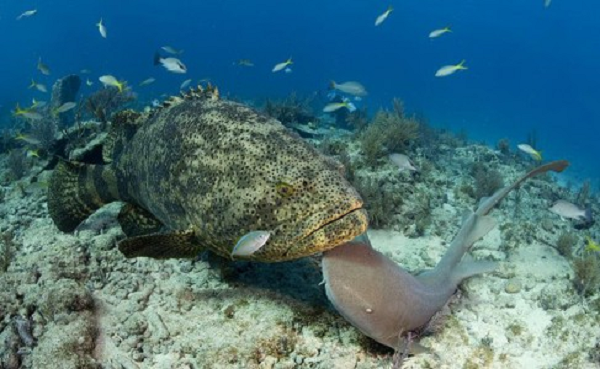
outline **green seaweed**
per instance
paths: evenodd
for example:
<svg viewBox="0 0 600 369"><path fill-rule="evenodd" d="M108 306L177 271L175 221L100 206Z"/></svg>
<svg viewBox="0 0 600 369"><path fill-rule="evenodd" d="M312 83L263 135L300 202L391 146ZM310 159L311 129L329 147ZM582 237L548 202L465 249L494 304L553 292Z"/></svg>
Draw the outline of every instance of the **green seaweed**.
<svg viewBox="0 0 600 369"><path fill-rule="evenodd" d="M474 184L475 192L474 194L476 199L491 196L495 192L503 187L504 187L504 182L501 174L497 170L488 168L487 165L481 162L474 162L471 167L471 174L475 180Z"/></svg>
<svg viewBox="0 0 600 369"><path fill-rule="evenodd" d="M556 244L556 248L560 254L566 258L572 258L573 248L577 243L579 239L575 234L569 232L565 232L560 235L558 239Z"/></svg>
<svg viewBox="0 0 600 369"><path fill-rule="evenodd" d="M374 228L384 228L390 225L396 210L402 203L402 198L398 195L385 189L385 180L380 180L370 177L363 177L356 180L352 183L358 191L363 199L370 218L370 226Z"/></svg>
<svg viewBox="0 0 600 369"><path fill-rule="evenodd" d="M6 272L12 260L15 250L15 245L13 240L13 236L12 232L6 231L0 237L0 272Z"/></svg>
<svg viewBox="0 0 600 369"><path fill-rule="evenodd" d="M352 129L360 131L367 127L369 122L367 110L366 108L362 108L349 113L345 117L345 125Z"/></svg>
<svg viewBox="0 0 600 369"><path fill-rule="evenodd" d="M120 92L117 88L111 87L113 88L104 88L97 91L92 94L85 99L84 106L86 112L100 121L102 130L105 130L113 114L125 108L129 104L135 100L135 95L128 92Z"/></svg>
<svg viewBox="0 0 600 369"><path fill-rule="evenodd" d="M510 141L506 138L502 138L497 142L496 147L503 155L507 155L510 154Z"/></svg>
<svg viewBox="0 0 600 369"><path fill-rule="evenodd" d="M582 256L573 260L573 267L575 274L574 284L576 289L581 296L588 297L594 294L600 287L600 259L596 253L587 253Z"/></svg>
<svg viewBox="0 0 600 369"><path fill-rule="evenodd" d="M283 100L274 100L268 99L265 103L263 110L265 114L280 121L283 124L287 126L293 124L307 124L311 122L318 122L318 119L314 115L311 107L314 97L307 97L303 98L299 97L297 93L293 92Z"/></svg>
<svg viewBox="0 0 600 369"><path fill-rule="evenodd" d="M415 117L408 118L404 114L403 106L400 100L394 98L394 111L390 112L382 109L378 111L372 121L364 131L359 136L359 138L366 165L373 167L377 166L379 159L387 154L395 152L405 152L409 147L419 136L419 124Z"/></svg>

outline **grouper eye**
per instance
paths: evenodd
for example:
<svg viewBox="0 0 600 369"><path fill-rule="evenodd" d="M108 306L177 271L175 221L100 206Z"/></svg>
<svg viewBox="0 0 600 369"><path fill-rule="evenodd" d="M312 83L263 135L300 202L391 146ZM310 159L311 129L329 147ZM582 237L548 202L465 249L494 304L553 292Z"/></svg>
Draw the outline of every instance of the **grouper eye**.
<svg viewBox="0 0 600 369"><path fill-rule="evenodd" d="M295 190L293 186L286 182L281 181L276 184L276 190L279 195L286 198L292 196L295 192Z"/></svg>

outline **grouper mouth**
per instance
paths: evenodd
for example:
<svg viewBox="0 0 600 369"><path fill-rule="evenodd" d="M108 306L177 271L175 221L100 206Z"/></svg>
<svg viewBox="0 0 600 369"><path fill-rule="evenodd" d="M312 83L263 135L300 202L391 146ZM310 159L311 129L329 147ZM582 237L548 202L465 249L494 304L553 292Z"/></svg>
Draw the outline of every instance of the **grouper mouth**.
<svg viewBox="0 0 600 369"><path fill-rule="evenodd" d="M368 224L368 216L366 210L362 207L362 203L359 202L350 206L347 211L342 213L333 211L329 213L330 217L324 217L324 213L317 213L309 217L301 223L304 225L302 234L299 235L292 241L284 255L284 259L294 259L300 257L308 256L316 253L326 251L353 239L367 230Z"/></svg>

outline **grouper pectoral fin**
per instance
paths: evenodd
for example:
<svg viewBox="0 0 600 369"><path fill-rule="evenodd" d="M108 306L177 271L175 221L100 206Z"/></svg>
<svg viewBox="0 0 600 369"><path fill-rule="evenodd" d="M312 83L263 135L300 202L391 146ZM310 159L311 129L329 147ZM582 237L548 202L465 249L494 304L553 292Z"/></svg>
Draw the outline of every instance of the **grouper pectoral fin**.
<svg viewBox="0 0 600 369"><path fill-rule="evenodd" d="M72 232L80 223L105 204L118 200L118 194L116 188L116 180L113 169L108 165L91 165L75 162L60 160L50 178L48 192L48 210L51 217L59 229L64 232Z"/></svg>
<svg viewBox="0 0 600 369"><path fill-rule="evenodd" d="M128 203L126 203L121 210L118 216L118 221L121 226L124 233L129 237L133 237L158 233L162 229L163 225L154 215L139 206Z"/></svg>
<svg viewBox="0 0 600 369"><path fill-rule="evenodd" d="M171 258L192 258L196 256L204 250L192 230L167 233L157 233L133 237L118 242L118 248L125 256L129 258L142 256L160 259Z"/></svg>

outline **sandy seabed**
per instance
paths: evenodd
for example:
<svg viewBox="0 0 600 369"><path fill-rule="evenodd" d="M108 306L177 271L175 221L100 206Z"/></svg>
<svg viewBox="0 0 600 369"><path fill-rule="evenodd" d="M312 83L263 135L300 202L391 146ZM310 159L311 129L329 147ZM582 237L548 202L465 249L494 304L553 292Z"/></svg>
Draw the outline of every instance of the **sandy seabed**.
<svg viewBox="0 0 600 369"><path fill-rule="evenodd" d="M0 205L0 232L12 235L9 265L0 277L0 368L327 368L391 368L392 352L368 339L342 319L329 304L324 294L318 257L278 264L230 263L205 255L195 260L177 260L125 259L116 248L114 243L124 236L115 220L121 204L112 204L100 210L73 234L60 233L48 216L44 188L28 189L16 182L3 187L4 198ZM502 224L512 220L507 206L493 212L501 225L476 244L472 254L500 261L500 268L495 272L473 278L462 284L458 297L446 309L435 333L422 338L421 343L431 352L410 357L403 368L599 368L597 346L600 341L599 293L583 299L573 287L574 273L569 263L552 247L561 231L572 226L553 217L556 229L536 231L536 236L506 245ZM409 270L414 272L435 266L452 238L452 232L439 236L431 234L409 238L400 232L389 230L368 231L373 246ZM462 204L449 202L434 212L434 216L458 229Z"/></svg>

